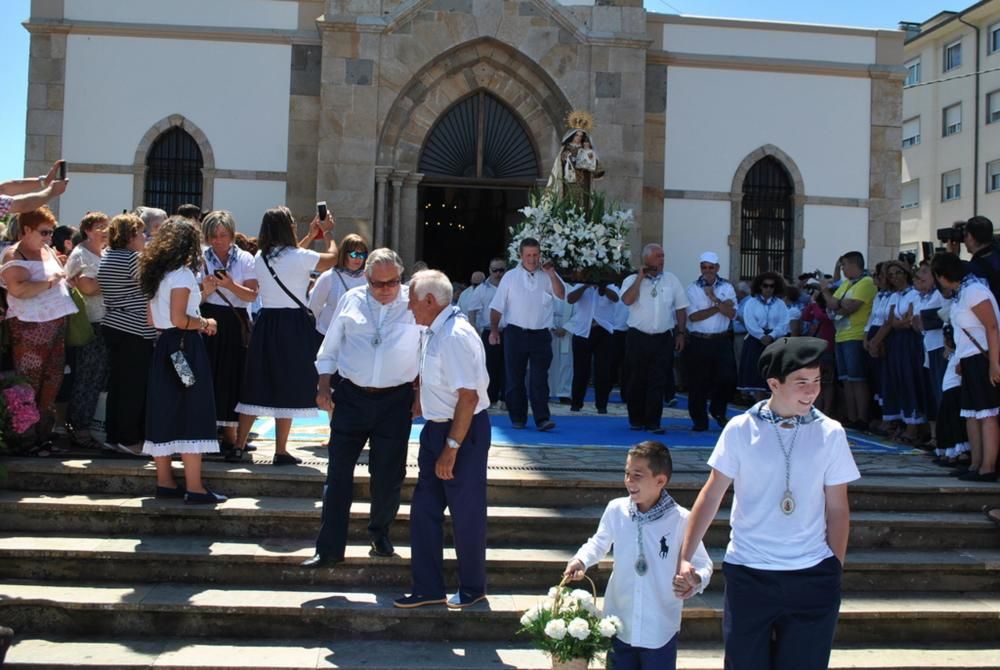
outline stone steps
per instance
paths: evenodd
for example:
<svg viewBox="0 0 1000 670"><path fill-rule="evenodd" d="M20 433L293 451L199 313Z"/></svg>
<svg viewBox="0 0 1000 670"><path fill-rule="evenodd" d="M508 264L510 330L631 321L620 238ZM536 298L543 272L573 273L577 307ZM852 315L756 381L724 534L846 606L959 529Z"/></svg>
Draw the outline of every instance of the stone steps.
<svg viewBox="0 0 1000 670"><path fill-rule="evenodd" d="M324 588L348 588L408 587L410 547L398 546L396 559L370 559L367 545L349 545L344 564L321 570L300 569L299 563L313 554L313 543L310 539L270 538L261 540L217 539L201 536L118 536L110 539L99 535L52 536L43 534L0 535L0 579L72 581L85 574L89 581L143 582L196 582L206 584L313 586ZM850 551L843 578L844 591L910 591L945 592L959 590L1000 591L1000 549L924 551L879 549ZM575 546L552 548L489 548L486 554L490 588L542 592L559 580L562 570L575 551ZM709 549L717 568L708 590L721 591L725 582L720 567L724 550L718 547ZM607 559L589 573L602 592L610 573L611 561ZM445 568L449 573L457 569L453 549L445 549Z"/></svg>
<svg viewBox="0 0 1000 670"><path fill-rule="evenodd" d="M148 496L155 486L155 471L147 461L124 458L67 459L63 460L20 458L5 461L9 474L4 488L23 491L58 491L66 493ZM995 501L997 488L988 484L966 483L947 476L945 469L925 468L895 475L890 468L873 475L866 471L863 480L849 488L852 511L895 509L914 511L955 511L978 512L982 506ZM579 468L556 469L513 465L489 470L488 500L491 505L521 504L528 499L536 506L555 507L602 506L622 493L621 473L617 470L591 469L582 464ZM262 462L234 465L221 462L205 462L205 479L231 497L321 498L325 475L325 462L309 461L297 468L274 468L263 457ZM679 503L690 508L707 476L707 467L677 464L669 489ZM367 500L369 481L367 466L359 464L355 474L354 500ZM415 464L410 463L403 487L403 501L409 500L416 481ZM176 466L178 478L182 480L182 471Z"/></svg>
<svg viewBox="0 0 1000 670"><path fill-rule="evenodd" d="M322 668L340 668L344 670L494 670L498 668L520 668L524 670L546 670L551 667L548 657L521 641L516 644L474 642L458 644L445 642L367 641L331 641L321 638L293 641L269 639L245 640L217 640L197 638L172 638L168 640L129 639L116 636L85 641L59 638L20 640L10 650L5 668L9 670L69 670L79 668L114 670L201 670L208 668L239 668L245 670L316 670ZM949 670L980 670L997 667L997 651L995 647L935 644L924 646L844 646L834 649L829 668L833 670L908 670L945 668ZM722 667L722 650L717 644L680 641L677 670L717 670ZM596 659L590 668L604 668L604 664Z"/></svg>
<svg viewBox="0 0 1000 670"><path fill-rule="evenodd" d="M402 610L392 607L392 600L402 594L400 589L390 590L241 587L228 585L221 589L200 584L51 584L0 582L0 618L23 635L158 636L255 638L268 636L291 639L313 636L318 629L333 639L439 640L516 642L515 632L522 612L540 601L538 593L492 593L488 602L459 612L439 606ZM954 643L994 640L1000 625L1000 594L956 593L892 593L870 592L844 594L836 640L845 644L885 644L925 639ZM681 635L688 641L716 641L721 639L722 593L708 593L692 598L685 606Z"/></svg>
<svg viewBox="0 0 1000 670"><path fill-rule="evenodd" d="M0 491L0 531L42 532L51 534L88 533L109 536L143 534L254 538L278 537L313 538L319 527L321 501L309 498L234 498L214 508L187 506L182 501L103 494L77 494ZM858 549L879 547L901 549L993 548L999 545L994 526L980 514L961 512L925 512L861 511L852 513L850 546ZM501 505L488 507L490 546L527 546L550 547L582 544L596 529L604 506L557 508ZM369 504L355 501L351 511L350 537L355 542L365 542ZM706 546L725 546L729 532L727 511L720 512L705 538ZM393 530L396 540L408 537L409 505L401 505Z"/></svg>

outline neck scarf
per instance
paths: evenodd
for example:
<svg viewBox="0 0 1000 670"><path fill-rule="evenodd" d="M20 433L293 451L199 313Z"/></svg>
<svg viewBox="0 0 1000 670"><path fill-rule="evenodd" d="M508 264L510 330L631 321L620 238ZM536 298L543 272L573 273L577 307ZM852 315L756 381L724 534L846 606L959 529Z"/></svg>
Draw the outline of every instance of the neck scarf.
<svg viewBox="0 0 1000 670"><path fill-rule="evenodd" d="M228 274L235 263L237 254L235 245L231 245L227 257L226 263L223 263L212 247L208 247L205 251L204 255L206 260L206 264L210 272L220 269L225 269Z"/></svg>
<svg viewBox="0 0 1000 670"><path fill-rule="evenodd" d="M676 503L665 489L662 489L659 500L646 512L639 511L635 502L630 500L628 506L630 518L634 521L639 522L643 524L658 520L674 507Z"/></svg>
<svg viewBox="0 0 1000 670"><path fill-rule="evenodd" d="M764 422L776 424L783 423L790 423L802 425L806 425L822 419L822 414L815 407L811 407L809 411L805 415L788 417L783 417L774 412L770 408L767 400L762 400L750 409L751 414Z"/></svg>

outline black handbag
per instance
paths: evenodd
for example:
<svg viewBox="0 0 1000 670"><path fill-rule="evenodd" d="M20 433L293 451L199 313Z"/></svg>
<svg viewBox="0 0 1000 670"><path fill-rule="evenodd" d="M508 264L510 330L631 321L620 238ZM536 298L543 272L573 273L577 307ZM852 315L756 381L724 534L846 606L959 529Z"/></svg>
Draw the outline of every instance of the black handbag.
<svg viewBox="0 0 1000 670"><path fill-rule="evenodd" d="M280 279L268 261L266 253L261 253L261 258L272 277L276 283L307 315L314 329L315 329L316 320L315 316L309 308L296 296L290 291Z"/></svg>

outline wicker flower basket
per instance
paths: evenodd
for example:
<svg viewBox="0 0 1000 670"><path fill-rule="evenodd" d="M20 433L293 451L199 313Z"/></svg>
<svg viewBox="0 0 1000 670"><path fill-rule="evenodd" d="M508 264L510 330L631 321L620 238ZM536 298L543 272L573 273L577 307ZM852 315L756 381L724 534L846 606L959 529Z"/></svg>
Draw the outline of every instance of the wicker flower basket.
<svg viewBox="0 0 1000 670"><path fill-rule="evenodd" d="M552 658L551 661L553 670L587 670L589 664L587 658L574 658L567 661L562 661ZM553 614L558 613L561 604L562 594L561 589L554 600L552 610ZM591 590L596 601L597 595L596 586L592 579L588 576L584 575L584 577L591 586ZM569 575L563 577L559 584L559 588L566 586L569 581Z"/></svg>

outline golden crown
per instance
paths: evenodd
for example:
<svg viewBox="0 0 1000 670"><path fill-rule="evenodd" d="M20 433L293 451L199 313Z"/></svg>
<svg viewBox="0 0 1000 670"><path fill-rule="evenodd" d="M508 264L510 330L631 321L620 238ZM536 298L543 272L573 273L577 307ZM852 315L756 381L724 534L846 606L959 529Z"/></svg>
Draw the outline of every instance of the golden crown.
<svg viewBox="0 0 1000 670"><path fill-rule="evenodd" d="M590 132L594 125L593 117L589 112L581 110L573 110L566 116L566 123L568 128Z"/></svg>

